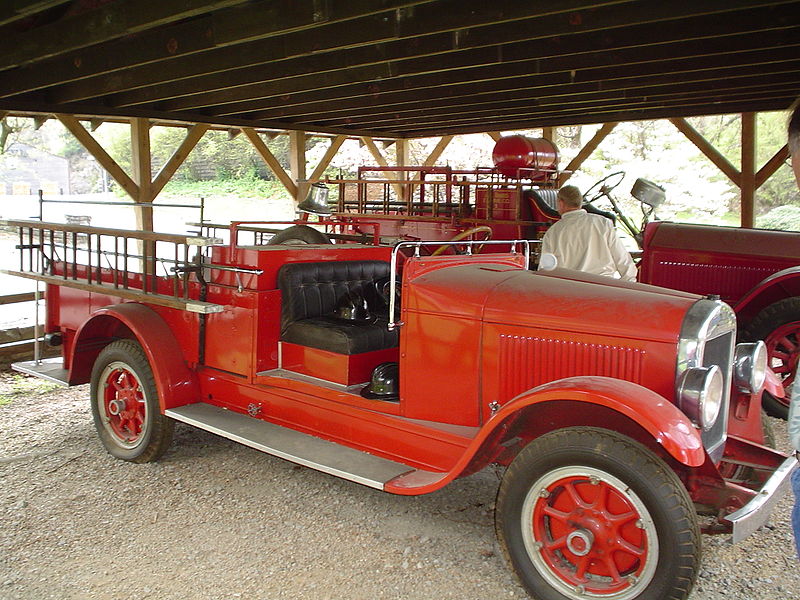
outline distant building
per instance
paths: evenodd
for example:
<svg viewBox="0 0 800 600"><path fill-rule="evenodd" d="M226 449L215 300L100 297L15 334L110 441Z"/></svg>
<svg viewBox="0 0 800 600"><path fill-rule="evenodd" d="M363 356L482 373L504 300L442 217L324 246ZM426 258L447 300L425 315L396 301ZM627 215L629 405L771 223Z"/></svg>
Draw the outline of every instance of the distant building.
<svg viewBox="0 0 800 600"><path fill-rule="evenodd" d="M68 160L62 157L56 156L22 143L13 143L6 150L4 154L0 156L0 195L37 195L39 188L43 190L45 196L50 197L70 193L70 180Z"/></svg>

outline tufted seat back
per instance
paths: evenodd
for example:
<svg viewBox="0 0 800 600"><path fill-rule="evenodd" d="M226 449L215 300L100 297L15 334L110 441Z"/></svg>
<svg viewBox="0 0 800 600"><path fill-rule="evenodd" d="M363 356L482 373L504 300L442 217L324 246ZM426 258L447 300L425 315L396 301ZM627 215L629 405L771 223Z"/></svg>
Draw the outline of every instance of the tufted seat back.
<svg viewBox="0 0 800 600"><path fill-rule="evenodd" d="M278 274L278 286L282 294L281 327L281 340L345 354L353 354L397 346L397 331L388 331L387 307L375 289L374 281L389 275L389 264L383 261L366 260L362 261L333 261L292 263L282 266ZM370 311L375 318L366 323L349 322L338 319L333 315L340 302L347 294L355 292L366 298Z"/></svg>

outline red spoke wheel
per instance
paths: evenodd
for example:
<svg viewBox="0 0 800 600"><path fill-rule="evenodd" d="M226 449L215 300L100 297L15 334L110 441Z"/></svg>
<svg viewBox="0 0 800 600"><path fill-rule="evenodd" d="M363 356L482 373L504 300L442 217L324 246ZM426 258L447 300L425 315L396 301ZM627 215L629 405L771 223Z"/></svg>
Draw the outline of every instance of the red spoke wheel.
<svg viewBox="0 0 800 600"><path fill-rule="evenodd" d="M786 393L783 398L776 398L767 392L763 392L762 403L764 408L771 416L786 419L788 414L791 386L793 382L800 357L800 297L789 297L768 306L761 311L746 328L742 336L745 341L764 340L767 347L769 366L781 379Z"/></svg>
<svg viewBox="0 0 800 600"><path fill-rule="evenodd" d="M535 597L550 600L605 598L614 600L686 598L696 575L699 552L699 534L692 505L684 488L674 473L658 458L639 444L614 432L588 428L555 431L532 442L514 460L505 475L498 495L496 520L498 535L508 559L524 585Z"/></svg>
<svg viewBox="0 0 800 600"><path fill-rule="evenodd" d="M107 450L116 457L134 462L149 462L160 457L170 444L173 430L173 421L161 414L153 374L143 350L136 341L120 340L110 344L103 349L93 367L91 383L91 399L93 418L100 438Z"/></svg>

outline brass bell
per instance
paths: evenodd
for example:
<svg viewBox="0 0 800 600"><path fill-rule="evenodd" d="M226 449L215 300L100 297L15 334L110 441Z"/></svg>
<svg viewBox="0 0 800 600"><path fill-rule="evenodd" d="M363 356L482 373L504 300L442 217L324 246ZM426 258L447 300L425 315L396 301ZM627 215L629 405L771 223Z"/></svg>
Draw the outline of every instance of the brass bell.
<svg viewBox="0 0 800 600"><path fill-rule="evenodd" d="M328 205L328 200L329 188L321 183L313 183L305 200L298 204L298 211L324 216L329 216L333 213Z"/></svg>

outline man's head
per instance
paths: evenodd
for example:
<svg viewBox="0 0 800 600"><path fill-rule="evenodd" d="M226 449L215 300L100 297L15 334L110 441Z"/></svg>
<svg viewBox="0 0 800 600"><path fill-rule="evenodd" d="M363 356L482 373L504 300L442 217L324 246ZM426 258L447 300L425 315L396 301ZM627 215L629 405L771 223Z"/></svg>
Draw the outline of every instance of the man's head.
<svg viewBox="0 0 800 600"><path fill-rule="evenodd" d="M800 98L790 107L790 115L788 123L788 147L791 158L791 163L798 186L800 186Z"/></svg>
<svg viewBox="0 0 800 600"><path fill-rule="evenodd" d="M579 189L575 186L571 185L567 185L559 189L557 196L559 213L567 212L581 208L583 201L583 197Z"/></svg>

